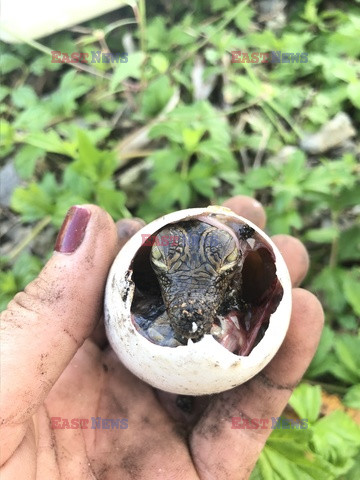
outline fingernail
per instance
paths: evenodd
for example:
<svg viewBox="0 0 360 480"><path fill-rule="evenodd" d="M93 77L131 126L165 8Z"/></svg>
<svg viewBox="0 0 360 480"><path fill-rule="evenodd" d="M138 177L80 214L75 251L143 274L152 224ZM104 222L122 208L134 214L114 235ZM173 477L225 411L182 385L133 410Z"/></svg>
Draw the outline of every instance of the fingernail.
<svg viewBox="0 0 360 480"><path fill-rule="evenodd" d="M83 240L88 222L90 218L90 211L85 208L77 206L73 206L68 211L57 238L55 245L55 251L62 253L73 253L81 244Z"/></svg>

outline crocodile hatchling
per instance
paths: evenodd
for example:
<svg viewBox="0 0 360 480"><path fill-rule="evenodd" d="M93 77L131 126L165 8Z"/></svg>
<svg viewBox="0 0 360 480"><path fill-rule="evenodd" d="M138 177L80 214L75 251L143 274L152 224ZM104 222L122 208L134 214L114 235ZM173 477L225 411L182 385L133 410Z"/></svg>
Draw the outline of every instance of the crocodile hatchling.
<svg viewBox="0 0 360 480"><path fill-rule="evenodd" d="M168 226L157 235L151 250L151 263L159 281L168 319L177 339L184 343L190 338L196 340L210 332L215 317L221 310L222 305L229 304L234 293L234 289L229 289L230 283L233 278L242 256L234 237L229 231L220 229L212 225L197 220ZM236 285L240 288L240 276Z"/></svg>
<svg viewBox="0 0 360 480"><path fill-rule="evenodd" d="M228 350L248 354L263 333L268 319L281 292L278 287L273 262L269 257L262 258L260 254L246 265L252 265L246 268L246 284L244 284L243 270L251 252L264 252L270 256L267 246L259 238L251 227L238 223L227 223L214 217L202 217L168 225L156 233L152 240L149 259L149 267L153 273L149 272L137 277L138 287L135 294L132 311L138 331L152 342L162 346L175 347L187 344L189 340L197 342L207 334L211 334ZM147 284L140 285L145 277ZM255 302L252 297L255 291Z"/></svg>

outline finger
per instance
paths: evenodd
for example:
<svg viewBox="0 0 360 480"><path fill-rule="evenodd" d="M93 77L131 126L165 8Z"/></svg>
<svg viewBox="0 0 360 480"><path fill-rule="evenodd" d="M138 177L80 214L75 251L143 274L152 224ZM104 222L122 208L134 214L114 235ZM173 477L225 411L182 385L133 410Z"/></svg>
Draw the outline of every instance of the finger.
<svg viewBox="0 0 360 480"><path fill-rule="evenodd" d="M71 478L144 479L149 480L160 479L197 479L186 442L182 434L158 404L152 388L143 382L124 367L111 349L100 352L97 347L87 340L76 354L45 400L45 406L48 419L41 419L45 412L39 411L36 422L39 426L39 438L47 438L48 442L40 441L42 448L51 449L55 454L56 464L63 478ZM62 423L58 416L64 416L68 419L83 418L86 424L84 429L69 429L57 428L50 430L50 421L59 427ZM108 429L104 425L105 419L111 419L121 423ZM84 474L79 476L74 473L80 470ZM126 423L125 428L121 426L123 419ZM46 479L55 477L47 475ZM109 452L116 452L112 456ZM174 451L176 458L174 462Z"/></svg>
<svg viewBox="0 0 360 480"><path fill-rule="evenodd" d="M142 219L134 218L132 219L123 219L116 222L116 226L119 240L120 244L121 249L129 239L138 231L146 224Z"/></svg>
<svg viewBox="0 0 360 480"><path fill-rule="evenodd" d="M287 265L292 283L293 286L299 286L305 277L309 267L309 255L304 245L296 238L289 235L281 235L273 235L272 239L280 251Z"/></svg>
<svg viewBox="0 0 360 480"><path fill-rule="evenodd" d="M104 287L109 268L117 252L118 242L116 227L110 216L98 207L88 205L70 209L58 237L55 252L37 278L26 287L25 291L17 294L2 316L2 362L3 366L2 387L2 427L5 431L2 438L9 438L8 444L2 450L3 455L8 456L20 444L24 431L22 425L36 410L78 349L93 330L102 311Z"/></svg>
<svg viewBox="0 0 360 480"><path fill-rule="evenodd" d="M307 272L309 264L309 259L308 254L303 244L295 238L288 235L276 235L271 238L279 249L283 256L288 268L293 286L299 285L305 276ZM171 417L186 424L190 427L191 429L205 409L210 397L195 397L187 399L183 409L181 408L182 402L178 395L175 395L164 392L160 392L158 395L163 406L168 412ZM191 400L191 405L188 404Z"/></svg>
<svg viewBox="0 0 360 480"><path fill-rule="evenodd" d="M320 302L310 293L301 289L295 289L293 293L293 311L290 326L284 342L275 357L263 371L247 383L237 388L216 396L193 432L191 439L191 446L198 473L204 480L216 478L235 478L244 479L248 478L271 431L271 418L279 416L286 405L293 389L297 384L306 370L316 350L320 338L323 322L323 314ZM270 419L265 428L250 429L232 428L232 417L247 419Z"/></svg>
<svg viewBox="0 0 360 480"><path fill-rule="evenodd" d="M247 196L239 195L229 199L223 203L223 207L224 206L231 209L237 214L246 218L262 229L264 229L266 224L266 214L264 209L260 203L256 200Z"/></svg>
<svg viewBox="0 0 360 480"><path fill-rule="evenodd" d="M119 249L121 249L130 238L139 230L146 224L142 219L123 219L116 222L116 226L119 242ZM91 336L91 340L100 348L105 348L108 344L107 338L106 336L103 317L100 317L98 323Z"/></svg>

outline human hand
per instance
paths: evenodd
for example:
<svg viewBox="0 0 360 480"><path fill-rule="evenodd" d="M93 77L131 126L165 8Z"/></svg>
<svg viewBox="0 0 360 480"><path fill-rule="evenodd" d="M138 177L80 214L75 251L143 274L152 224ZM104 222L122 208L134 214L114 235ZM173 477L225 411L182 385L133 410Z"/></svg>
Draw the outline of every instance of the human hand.
<svg viewBox="0 0 360 480"><path fill-rule="evenodd" d="M38 277L21 293L16 296L2 315L2 386L1 459L3 480L16 478L21 470L22 478L57 479L77 478L128 479L247 479L272 429L232 429L232 417L257 418L279 417L294 387L299 382L314 354L321 334L323 315L320 304L312 294L299 288L293 289L293 311L288 334L278 353L263 371L245 384L221 394L197 398L188 410L179 408L177 396L157 391L134 376L124 368L107 344L101 319L104 289L108 270L120 247L142 225L134 220L124 220L115 225L109 216L97 206L84 206L74 214L59 237L57 248L71 253L55 252ZM293 286L297 288L308 270L308 256L302 244L293 237L278 235L273 238L288 266ZM83 425L89 428L51 429L51 417L89 420L93 417L128 420L128 429L91 429L91 422ZM265 213L259 203L247 197L235 197L224 204L264 229ZM84 224L73 225L80 218Z"/></svg>

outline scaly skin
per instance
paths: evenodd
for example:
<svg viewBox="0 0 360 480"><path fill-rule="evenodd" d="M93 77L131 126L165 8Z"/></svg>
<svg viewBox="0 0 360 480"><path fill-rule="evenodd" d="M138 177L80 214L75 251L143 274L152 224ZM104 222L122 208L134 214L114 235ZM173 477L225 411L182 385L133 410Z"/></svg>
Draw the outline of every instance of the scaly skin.
<svg viewBox="0 0 360 480"><path fill-rule="evenodd" d="M169 321L174 330L177 337L186 343L189 338L196 340L200 339L205 334L209 333L214 320L225 299L237 267L241 258L241 254L233 237L227 231L197 220L191 220L168 226L159 232L155 238L150 257L152 266L158 278Z"/></svg>

